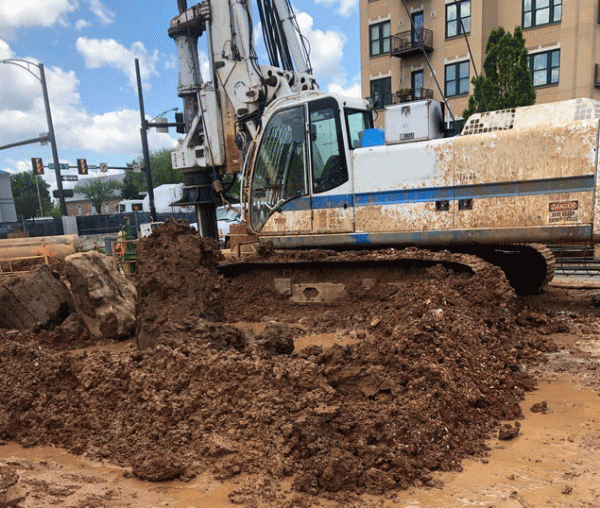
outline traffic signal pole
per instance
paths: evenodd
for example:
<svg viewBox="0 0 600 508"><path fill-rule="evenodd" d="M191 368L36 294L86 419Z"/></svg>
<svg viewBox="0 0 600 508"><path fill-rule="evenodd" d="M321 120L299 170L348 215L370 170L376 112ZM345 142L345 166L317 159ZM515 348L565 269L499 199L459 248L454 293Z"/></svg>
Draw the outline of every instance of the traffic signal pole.
<svg viewBox="0 0 600 508"><path fill-rule="evenodd" d="M58 192L61 211L61 215L67 216L67 212L60 170L60 166L51 113L45 77L44 67L41 62L38 66L40 73L40 79L42 86L44 102L48 126L48 137L51 145Z"/></svg>

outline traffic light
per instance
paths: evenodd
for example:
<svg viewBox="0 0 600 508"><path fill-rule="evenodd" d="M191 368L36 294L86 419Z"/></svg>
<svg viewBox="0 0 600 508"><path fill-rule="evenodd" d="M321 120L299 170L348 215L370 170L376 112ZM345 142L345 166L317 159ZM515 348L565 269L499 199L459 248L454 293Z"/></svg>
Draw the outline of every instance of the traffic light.
<svg viewBox="0 0 600 508"><path fill-rule="evenodd" d="M36 175L40 175L44 174L44 168L42 158L33 158L31 159L32 163L33 173Z"/></svg>
<svg viewBox="0 0 600 508"><path fill-rule="evenodd" d="M88 168L86 159L77 159L77 162L78 174L83 175L87 175L88 173Z"/></svg>
<svg viewBox="0 0 600 508"><path fill-rule="evenodd" d="M175 121L177 125L176 128L176 132L181 134L185 133L185 128L184 117L183 113L175 113Z"/></svg>

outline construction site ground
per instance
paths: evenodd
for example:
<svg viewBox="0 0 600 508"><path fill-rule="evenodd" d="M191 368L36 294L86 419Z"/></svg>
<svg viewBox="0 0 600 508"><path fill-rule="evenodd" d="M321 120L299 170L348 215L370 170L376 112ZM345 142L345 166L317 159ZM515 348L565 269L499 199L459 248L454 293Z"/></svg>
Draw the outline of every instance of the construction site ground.
<svg viewBox="0 0 600 508"><path fill-rule="evenodd" d="M494 269L470 277L435 266L391 289L364 288L347 277L348 294L338 303L299 305L287 302L263 281L249 275L225 281L214 272L216 254L179 224L140 245L140 267L136 274L138 335L122 340L94 340L71 321L49 330L26 331L0 330L0 462L19 475L19 484L26 495L19 507L264 507L507 507L600 507L600 288L590 281L560 280L537 295L514 298ZM138 350L140 336L153 347Z"/></svg>

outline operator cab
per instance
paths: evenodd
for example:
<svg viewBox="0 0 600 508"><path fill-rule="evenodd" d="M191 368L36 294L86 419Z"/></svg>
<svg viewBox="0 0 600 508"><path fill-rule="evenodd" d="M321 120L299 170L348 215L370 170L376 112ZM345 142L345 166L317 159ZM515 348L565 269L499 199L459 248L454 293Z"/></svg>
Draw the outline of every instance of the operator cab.
<svg viewBox="0 0 600 508"><path fill-rule="evenodd" d="M300 103L277 111L270 117L262 135L251 179L250 222L253 229L258 232L297 232L327 230L347 231L352 229L352 216L353 198L350 180L352 150L361 147L365 130L373 128L372 114L367 108L365 101L354 99L337 99L332 96L321 96L316 99ZM328 219L320 219L335 209L338 219L336 224L325 224Z"/></svg>

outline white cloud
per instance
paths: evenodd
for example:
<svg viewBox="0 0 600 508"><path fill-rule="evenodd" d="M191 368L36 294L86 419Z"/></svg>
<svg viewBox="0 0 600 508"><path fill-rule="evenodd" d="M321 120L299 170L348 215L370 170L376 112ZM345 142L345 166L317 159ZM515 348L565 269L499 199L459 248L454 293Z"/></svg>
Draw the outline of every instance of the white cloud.
<svg viewBox="0 0 600 508"><path fill-rule="evenodd" d="M329 82L336 84L343 85L347 78L347 73L342 65L343 53L343 49L347 39L343 33L331 30L324 31L313 28L313 18L306 13L302 12L297 15L297 19L301 32L309 42L310 56L311 63L313 67L313 72L318 82Z"/></svg>
<svg viewBox="0 0 600 508"><path fill-rule="evenodd" d="M77 0L45 0L41 2L38 0L0 0L0 26L5 27L52 26L57 23L63 24L68 13L74 11L78 6Z"/></svg>
<svg viewBox="0 0 600 508"><path fill-rule="evenodd" d="M132 157L139 155L141 148L139 110L125 109L97 115L90 115L81 103L79 91L80 83L74 71L68 71L55 67L45 69L53 122L59 153L65 149L69 149ZM0 146L22 140L36 138L42 133L47 131L47 124L40 82L33 76L13 65L1 64L0 72ZM176 141L167 134L158 133L152 128L148 134L149 142L153 149L174 147ZM0 40L0 55L11 57L12 52L7 44ZM22 162L15 161L13 170L20 170L24 167Z"/></svg>
<svg viewBox="0 0 600 508"><path fill-rule="evenodd" d="M103 5L102 0L88 0L89 6L91 10L98 18L103 25L107 25L113 23L114 21L115 14Z"/></svg>
<svg viewBox="0 0 600 508"><path fill-rule="evenodd" d="M78 52L84 57L86 67L92 69L108 66L118 69L128 77L131 86L136 90L136 76L134 59L139 59L140 67L140 73L142 80L146 80L150 75L158 75L156 68L156 63L159 57L157 51L151 54L146 49L142 42L135 42L129 49L112 39L91 39L84 37L77 38L76 47ZM144 86L148 88L149 84Z"/></svg>
<svg viewBox="0 0 600 508"><path fill-rule="evenodd" d="M75 24L75 28L80 31L85 28L91 26L91 23L83 19L79 19Z"/></svg>
<svg viewBox="0 0 600 508"><path fill-rule="evenodd" d="M361 86L360 82L353 81L349 86L343 86L336 84L330 84L328 87L328 91L335 94L347 97L360 98L362 97L362 93Z"/></svg>
<svg viewBox="0 0 600 508"><path fill-rule="evenodd" d="M315 0L317 4L323 4L327 6L338 5L337 13L343 16L348 16L354 11L355 11L358 5L358 0Z"/></svg>

